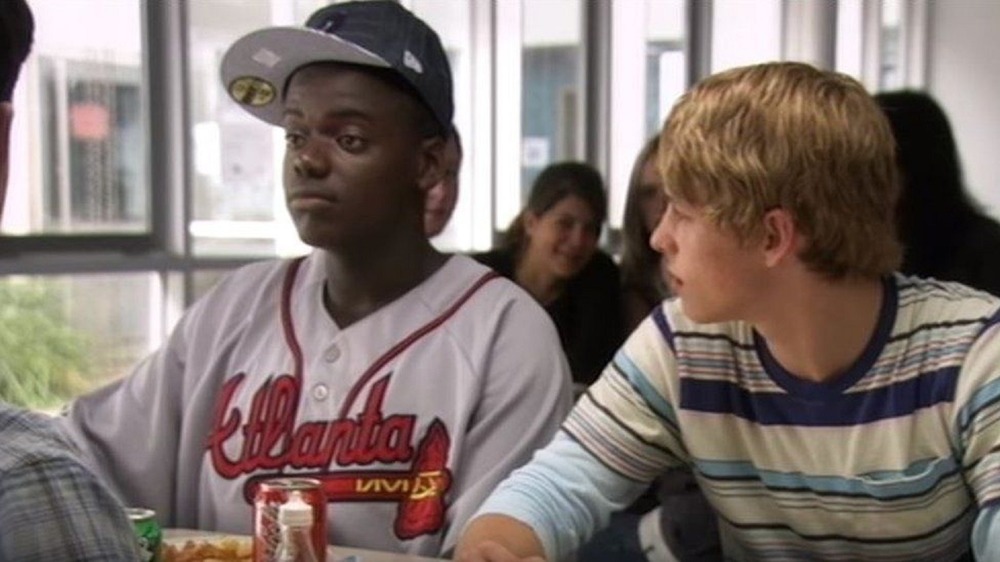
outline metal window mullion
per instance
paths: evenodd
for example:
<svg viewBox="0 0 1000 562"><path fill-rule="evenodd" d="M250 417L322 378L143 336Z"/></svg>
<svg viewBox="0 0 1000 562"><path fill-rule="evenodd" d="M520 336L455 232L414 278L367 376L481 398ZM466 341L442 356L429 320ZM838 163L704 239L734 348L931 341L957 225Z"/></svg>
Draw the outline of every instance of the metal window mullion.
<svg viewBox="0 0 1000 562"><path fill-rule="evenodd" d="M927 48L929 37L929 8L926 0L905 0L901 6L900 37L900 52L902 56L902 85L909 88L920 89L925 88L927 84Z"/></svg>
<svg viewBox="0 0 1000 562"><path fill-rule="evenodd" d="M582 82L582 89L584 114L581 121L582 127L581 133L582 147L585 160L599 170L605 178L610 176L610 88L611 66L612 16L611 0L593 0L583 3L583 39L581 48L584 59Z"/></svg>
<svg viewBox="0 0 1000 562"><path fill-rule="evenodd" d="M187 229L192 213L190 149L187 128L189 118L187 107L187 2L183 0L168 1L143 0L144 50L148 128L146 152L148 159L148 185L150 189L150 218L153 242L156 249L166 259L154 261L162 289L154 293L161 295L162 301L155 304L163 338L189 302L194 291L191 267L192 241ZM184 273L179 277L170 273L179 269Z"/></svg>
<svg viewBox="0 0 1000 562"><path fill-rule="evenodd" d="M53 140L57 162L55 175L56 195L59 203L58 224L58 230L62 232L69 232L72 225L71 205L72 205L71 189L69 123L69 94L67 68L65 59L59 58L54 61L53 69L54 77L53 98L55 125L56 134Z"/></svg>
<svg viewBox="0 0 1000 562"><path fill-rule="evenodd" d="M712 0L688 0L686 7L686 17L687 21L685 39L685 55L687 59L686 67L688 71L687 82L688 88L703 78L711 74L712 38L712 24L713 4Z"/></svg>

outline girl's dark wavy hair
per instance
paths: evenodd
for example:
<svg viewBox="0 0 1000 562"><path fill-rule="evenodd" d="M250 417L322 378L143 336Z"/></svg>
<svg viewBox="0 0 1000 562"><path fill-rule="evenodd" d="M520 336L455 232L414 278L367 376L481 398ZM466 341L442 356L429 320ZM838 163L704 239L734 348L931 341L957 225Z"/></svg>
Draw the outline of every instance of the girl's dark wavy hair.
<svg viewBox="0 0 1000 562"><path fill-rule="evenodd" d="M657 295L660 299L668 295L668 290L662 278L659 268L660 254L650 246L650 237L652 233L644 224L640 188L644 168L647 162L655 158L659 145L659 134L648 140L635 159L629 179L622 229L622 252L620 266L623 286L638 289L644 294Z"/></svg>
<svg viewBox="0 0 1000 562"><path fill-rule="evenodd" d="M34 28L34 21L30 10L25 0L1 0L0 5L0 102L10 101L21 67L31 48Z"/></svg>
<svg viewBox="0 0 1000 562"><path fill-rule="evenodd" d="M524 224L524 217L529 211L537 215L542 215L565 198L572 195L581 198L592 209L596 223L601 226L606 218L607 202L603 179L596 169L584 162L561 162L552 164L545 168L534 181L527 204L512 222L505 234L504 247L517 253L521 252L526 242L526 234Z"/></svg>
<svg viewBox="0 0 1000 562"><path fill-rule="evenodd" d="M972 225L985 214L979 205L966 191L957 145L946 114L937 102L925 92L904 90L880 93L874 96L890 123L897 145L897 161L903 177L903 188L897 215L900 239L905 246L902 271L924 275L932 275L947 252L966 237L965 227Z"/></svg>

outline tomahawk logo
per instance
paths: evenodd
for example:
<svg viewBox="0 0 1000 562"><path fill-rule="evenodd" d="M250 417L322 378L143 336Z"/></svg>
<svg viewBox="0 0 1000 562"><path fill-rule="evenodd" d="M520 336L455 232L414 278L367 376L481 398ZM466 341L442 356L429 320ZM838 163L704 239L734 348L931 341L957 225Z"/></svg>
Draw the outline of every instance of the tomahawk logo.
<svg viewBox="0 0 1000 562"><path fill-rule="evenodd" d="M399 503L394 529L400 540L438 532L443 525L446 508L445 496L451 484L451 474L447 466L450 438L443 423L435 417L415 445L416 416L399 414L384 416L382 406L392 372L371 384L362 409L355 417L349 417L350 398L338 419L295 424L301 388L299 380L289 375L268 378L253 394L247 414L231 403L247 376L241 373L228 380L223 387L215 409L214 428L209 436L207 446L213 467L220 476L229 479L250 475L244 489L248 503L259 480L271 478L287 469L296 469L295 475L320 479L329 501L372 501ZM347 468L410 462L408 470L360 470ZM238 456L231 457L226 454L226 444L242 439Z"/></svg>

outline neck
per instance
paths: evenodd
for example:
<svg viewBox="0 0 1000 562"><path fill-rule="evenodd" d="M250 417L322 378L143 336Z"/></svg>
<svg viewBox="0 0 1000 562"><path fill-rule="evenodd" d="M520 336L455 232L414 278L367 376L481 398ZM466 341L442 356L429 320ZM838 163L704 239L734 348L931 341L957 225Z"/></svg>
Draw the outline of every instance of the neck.
<svg viewBox="0 0 1000 562"><path fill-rule="evenodd" d="M445 263L447 256L436 251L426 238L418 238L410 242L398 244L393 248L367 248L357 253L323 250L326 275L324 295L324 304L336 323L343 328L363 318L387 304L395 300L427 279Z"/></svg>
<svg viewBox="0 0 1000 562"><path fill-rule="evenodd" d="M547 273L544 268L532 262L529 256L523 254L516 263L514 272L515 282L526 290L542 305L546 306L556 300L561 294L565 285L563 281Z"/></svg>
<svg viewBox="0 0 1000 562"><path fill-rule="evenodd" d="M863 353L877 326L883 298L882 283L877 279L860 279L833 281L818 280L814 277L808 282L773 292L768 304L767 320L753 323L754 327L764 338L772 355L788 372L804 380L815 382L828 382L844 374Z"/></svg>

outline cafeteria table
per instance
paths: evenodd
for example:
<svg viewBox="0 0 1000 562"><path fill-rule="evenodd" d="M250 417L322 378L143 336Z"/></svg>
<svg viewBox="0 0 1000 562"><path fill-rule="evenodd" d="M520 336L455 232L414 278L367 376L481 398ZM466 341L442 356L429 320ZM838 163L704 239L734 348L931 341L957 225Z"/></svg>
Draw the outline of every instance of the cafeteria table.
<svg viewBox="0 0 1000 562"><path fill-rule="evenodd" d="M417 556L337 546L329 546L327 553L327 562L425 562L442 561L445 559L423 557ZM250 540L250 537L207 531L184 529L175 529L169 528L163 530L163 539L165 544L171 544L181 547L187 540L198 541L209 541L224 538L232 538Z"/></svg>

